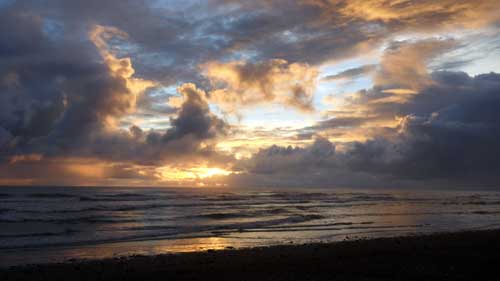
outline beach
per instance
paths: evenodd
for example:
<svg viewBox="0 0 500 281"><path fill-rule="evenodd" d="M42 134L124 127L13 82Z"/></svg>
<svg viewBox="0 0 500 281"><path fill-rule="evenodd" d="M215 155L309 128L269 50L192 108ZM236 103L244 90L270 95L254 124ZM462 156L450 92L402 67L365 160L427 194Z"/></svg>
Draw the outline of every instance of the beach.
<svg viewBox="0 0 500 281"><path fill-rule="evenodd" d="M135 280L499 280L500 273L500 229L476 231L384 238L353 240L331 243L318 243L299 245L286 245L240 249L211 250L199 252L145 256L135 256L96 260L75 260L61 263L18 266L0 270L0 280Z"/></svg>

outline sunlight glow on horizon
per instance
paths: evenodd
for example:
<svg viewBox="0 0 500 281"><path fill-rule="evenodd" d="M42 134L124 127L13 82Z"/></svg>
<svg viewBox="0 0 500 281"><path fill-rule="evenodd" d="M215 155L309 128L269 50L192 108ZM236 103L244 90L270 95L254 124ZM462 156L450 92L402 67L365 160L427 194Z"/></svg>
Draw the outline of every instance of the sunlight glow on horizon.
<svg viewBox="0 0 500 281"><path fill-rule="evenodd" d="M225 176L235 173L231 171L220 168L214 167L198 167L182 169L171 167L166 166L164 167L158 168L159 174L162 180L173 181L190 181L194 180L210 178L216 176Z"/></svg>

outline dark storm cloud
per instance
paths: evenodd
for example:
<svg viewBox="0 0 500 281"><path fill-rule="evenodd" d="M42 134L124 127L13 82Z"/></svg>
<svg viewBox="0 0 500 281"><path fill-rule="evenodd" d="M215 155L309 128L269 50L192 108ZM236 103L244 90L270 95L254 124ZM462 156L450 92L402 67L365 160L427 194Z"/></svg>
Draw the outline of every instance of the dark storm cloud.
<svg viewBox="0 0 500 281"><path fill-rule="evenodd" d="M9 9L1 9L0 13L2 20L2 24L0 27L0 47L0 57L4 59L10 57L25 55L31 54L39 50L40 46L43 46L45 42L40 27L42 23L41 19L29 14L12 13ZM16 25L16 32L13 32L12 27Z"/></svg>
<svg viewBox="0 0 500 281"><path fill-rule="evenodd" d="M172 127L163 133L155 131L140 133L141 129L136 127L130 133L125 131L110 129L108 123L131 113L135 105L135 95L128 79L133 70L129 60L110 57L110 53L104 53L106 59L104 64L95 45L99 48L105 47L99 40L93 43L87 39L77 44L67 37L60 38L55 41L44 29L43 22L38 15L27 12L15 5L1 11L0 24L2 28L10 26L20 26L24 33L20 33L15 29L5 29L2 33L2 60L0 66L0 140L2 159L6 162L17 155L28 154L39 154L45 157L93 157L105 160L114 160L155 163L169 158L170 154L190 156L199 153L204 157L218 157L210 146L199 147L203 142L216 137L226 129L225 123L210 113L204 92L191 85L185 85L178 90L185 97L177 116L170 121ZM96 34L112 40L117 30L99 27L101 34ZM90 38L100 40L97 36Z"/></svg>
<svg viewBox="0 0 500 281"><path fill-rule="evenodd" d="M223 166L234 161L233 157L214 151L213 140L226 133L227 127L226 123L211 113L208 106L204 92L198 89L192 84L185 84L177 90L185 97L177 116L171 120L172 127L162 132L151 130L146 132L136 126L131 126L129 131L109 131L96 129L88 133L92 135L77 138L73 136L70 150L65 146L67 139L55 140L48 137L37 138L34 142L4 146L8 149L2 151L8 162L0 166L0 179L8 181L0 183L35 184L130 184L127 180L139 181L146 185L155 184L161 179L154 169L159 165L181 166L190 163L202 162L206 164ZM8 138L12 136L7 131L0 131L0 142L5 132Z"/></svg>
<svg viewBox="0 0 500 281"><path fill-rule="evenodd" d="M217 138L224 135L228 129L228 125L210 112L204 92L198 89L192 84L185 84L177 90L183 95L184 99L177 115L170 120L171 127L164 131L155 130L145 131L136 126L131 126L129 131L108 132L104 131L98 133L84 143L80 143L80 147L72 149L71 156L89 156L111 161L135 163L143 165L173 164L180 164L196 160L203 159L217 163L231 161L231 157L220 154L214 151L212 142Z"/></svg>
<svg viewBox="0 0 500 281"><path fill-rule="evenodd" d="M165 140L178 139L190 134L199 139L207 139L212 138L226 129L226 123L211 113L204 92L196 88L195 84L184 84L177 90L183 95L185 100L181 106L177 118L172 120L172 128L168 130L165 135Z"/></svg>
<svg viewBox="0 0 500 281"><path fill-rule="evenodd" d="M151 79L160 80L166 83L174 84L180 80L191 80L197 78L196 65L202 61L215 57L220 53L221 43L209 37L203 37L200 33L204 26L203 13L206 9L192 5L185 6L185 10L180 10L176 7L183 5L155 5L155 1L146 1L142 2L110 0L102 1L63 1L57 0L53 1L18 1L8 5L6 9L32 14L36 16L45 30L56 40L71 40L76 44L86 37L89 30L93 25L111 26L122 30L128 34L129 48L125 49L123 55L132 56L140 77L147 76Z"/></svg>
<svg viewBox="0 0 500 281"><path fill-rule="evenodd" d="M102 125L103 119L125 113L130 106L129 101L130 94L123 79L112 76L106 66L96 61L97 57L91 50L92 45L83 44L79 45L63 40L56 42L44 31L40 19L34 14L13 8L2 10L4 16L0 17L2 27L22 26L26 33L20 33L15 29L4 30L1 37L6 39L11 46L20 46L19 54L15 52L2 59L0 66L0 89L2 93L0 105L0 125L12 135L14 142L20 144L27 143L38 137L53 137L62 142L69 138L88 134L93 129Z"/></svg>
<svg viewBox="0 0 500 281"><path fill-rule="evenodd" d="M345 184L369 186L398 184L421 185L432 183L446 184L451 186L464 184L486 186L494 186L500 179L500 164L498 160L500 151L500 74L492 73L472 77L460 72L437 72L432 74L433 83L414 96L405 104L392 104L403 117L397 127L392 130L392 135L376 137L365 142L353 142L342 145L342 149L335 149L335 145L323 139L318 139L310 146L303 148L281 147L275 146L262 150L240 165L250 173L232 180L236 183L240 180L244 181L246 176L253 175L263 183L277 183L278 178L285 182L295 181L322 186Z"/></svg>
<svg viewBox="0 0 500 281"><path fill-rule="evenodd" d="M304 169L310 172L316 169L324 166L328 166L329 162L335 154L335 146L326 139L319 138L310 146L305 148L282 147L274 145L266 149L263 149L256 153L251 161L249 170L253 173L260 174L273 174L278 172L295 173L299 172L304 174Z"/></svg>
<svg viewBox="0 0 500 281"><path fill-rule="evenodd" d="M120 160L125 161L133 159L143 164L150 163L158 163L164 161L174 164L176 160L180 162L191 160L198 158L204 158L208 161L218 162L231 160L232 157L219 154L213 148L210 144L210 140L215 139L226 134L229 127L225 122L210 112L206 98L206 93L199 89L193 84L184 84L178 88L178 92L183 95L184 100L176 117L170 120L171 127L164 132L152 131L146 133L136 127L131 127L130 131L134 137L134 141L139 144L132 145L138 149ZM118 148L117 155L122 148L125 151L129 150L126 146ZM204 147L200 146L205 143Z"/></svg>

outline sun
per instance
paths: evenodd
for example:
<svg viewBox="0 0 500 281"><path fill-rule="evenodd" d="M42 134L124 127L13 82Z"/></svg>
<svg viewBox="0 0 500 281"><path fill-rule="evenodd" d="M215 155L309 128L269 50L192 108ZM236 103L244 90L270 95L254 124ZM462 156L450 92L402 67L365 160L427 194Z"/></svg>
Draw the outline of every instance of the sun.
<svg viewBox="0 0 500 281"><path fill-rule="evenodd" d="M199 178L207 178L220 175L225 176L229 175L233 172L224 169L218 168L210 168L204 167L202 168L197 168L191 169L196 175Z"/></svg>
<svg viewBox="0 0 500 281"><path fill-rule="evenodd" d="M172 181L190 181L209 178L216 176L227 176L233 173L233 171L227 170L222 168L214 167L203 167L181 168L165 166L158 168L158 176L163 180Z"/></svg>

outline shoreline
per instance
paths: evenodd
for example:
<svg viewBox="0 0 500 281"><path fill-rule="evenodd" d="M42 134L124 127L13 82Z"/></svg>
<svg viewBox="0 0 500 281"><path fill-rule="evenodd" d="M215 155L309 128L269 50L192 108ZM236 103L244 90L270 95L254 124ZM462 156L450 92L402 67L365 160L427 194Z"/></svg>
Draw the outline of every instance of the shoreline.
<svg viewBox="0 0 500 281"><path fill-rule="evenodd" d="M481 280L497 280L500 276L500 229L495 229L396 237L352 240L338 242L297 245L283 245L251 248L216 250L148 256L141 255L97 260L78 260L61 263L22 265L0 270L0 280L157 280L161 279L170 280Z"/></svg>

